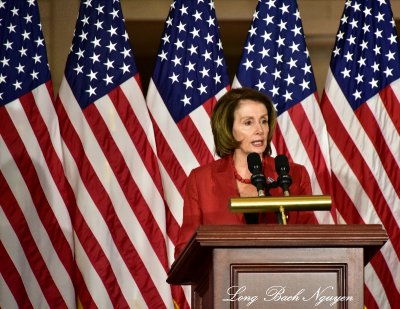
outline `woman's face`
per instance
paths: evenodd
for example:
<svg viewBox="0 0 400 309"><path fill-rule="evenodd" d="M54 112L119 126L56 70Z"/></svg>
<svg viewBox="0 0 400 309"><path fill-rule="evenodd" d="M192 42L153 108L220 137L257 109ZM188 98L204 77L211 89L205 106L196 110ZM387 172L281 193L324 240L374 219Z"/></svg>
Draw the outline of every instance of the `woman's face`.
<svg viewBox="0 0 400 309"><path fill-rule="evenodd" d="M261 154L264 152L267 146L267 139L269 131L268 118L268 113L267 109L263 103L251 100L241 100L238 105L234 113L234 120L232 132L234 138L241 143L240 144L239 148L235 150L236 154L241 154L247 156L249 153L254 152Z"/></svg>

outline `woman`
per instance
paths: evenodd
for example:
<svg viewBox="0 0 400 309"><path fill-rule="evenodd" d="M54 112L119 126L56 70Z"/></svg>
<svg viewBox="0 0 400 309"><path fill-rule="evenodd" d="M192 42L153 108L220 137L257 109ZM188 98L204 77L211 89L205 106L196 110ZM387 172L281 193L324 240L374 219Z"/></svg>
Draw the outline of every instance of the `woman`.
<svg viewBox="0 0 400 309"><path fill-rule="evenodd" d="M263 163L263 171L267 179L276 180L278 176L275 171L274 160L271 156L271 142L275 128L276 114L271 100L263 94L255 90L246 88L240 88L231 90L219 99L215 107L211 119L211 123L216 152L220 159L192 170L187 180L184 198L183 221L179 234L178 244L175 249L175 256L178 256L199 225L228 224L247 224L243 213L234 213L229 210L228 205L229 199L235 197L254 197L258 196L257 188L250 182L251 173L248 168L247 159L248 154L254 152L259 154ZM290 174L292 181L290 188L290 195L310 195L312 191L309 176L304 166L292 163L290 167ZM297 223L317 223L316 219L312 212L289 212L287 224ZM276 223L275 214L271 213L259 214L258 223ZM274 188L269 191L270 195L282 196L282 189Z"/></svg>

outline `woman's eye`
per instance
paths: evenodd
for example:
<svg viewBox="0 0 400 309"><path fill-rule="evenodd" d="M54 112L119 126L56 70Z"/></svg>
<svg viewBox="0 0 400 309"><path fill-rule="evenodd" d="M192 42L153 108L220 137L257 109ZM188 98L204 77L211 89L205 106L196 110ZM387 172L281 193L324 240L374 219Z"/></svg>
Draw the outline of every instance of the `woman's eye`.
<svg viewBox="0 0 400 309"><path fill-rule="evenodd" d="M268 120L266 119L262 119L261 122L263 124L268 124Z"/></svg>
<svg viewBox="0 0 400 309"><path fill-rule="evenodd" d="M245 121L244 123L247 127L248 126L252 124L252 121L248 120L249 121Z"/></svg>

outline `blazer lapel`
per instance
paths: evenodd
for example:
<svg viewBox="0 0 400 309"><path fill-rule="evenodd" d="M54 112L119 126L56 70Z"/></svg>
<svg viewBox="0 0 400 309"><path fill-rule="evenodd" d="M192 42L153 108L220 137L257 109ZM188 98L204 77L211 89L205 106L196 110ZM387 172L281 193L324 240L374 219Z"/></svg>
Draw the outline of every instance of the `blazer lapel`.
<svg viewBox="0 0 400 309"><path fill-rule="evenodd" d="M221 197L220 201L221 205L228 205L229 200L226 200L226 197L232 198L239 197L239 193L237 187L232 164L232 160L230 155L219 160L212 172L213 179L211 181L213 182L216 195ZM243 213L234 213L239 221L243 221Z"/></svg>

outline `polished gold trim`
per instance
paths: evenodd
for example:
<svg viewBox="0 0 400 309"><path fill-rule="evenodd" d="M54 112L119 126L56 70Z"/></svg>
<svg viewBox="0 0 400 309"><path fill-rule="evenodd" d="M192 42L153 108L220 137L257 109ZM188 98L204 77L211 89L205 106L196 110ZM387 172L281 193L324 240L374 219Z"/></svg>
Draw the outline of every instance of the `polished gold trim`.
<svg viewBox="0 0 400 309"><path fill-rule="evenodd" d="M283 206L281 204L280 208L280 212L281 220L280 220L282 224L286 225L287 223L288 216L285 214L285 210Z"/></svg>
<svg viewBox="0 0 400 309"><path fill-rule="evenodd" d="M285 211L300 210L330 210L331 206L331 196L325 195L308 195L306 196L294 196L272 197L247 197L231 198L229 208L234 212L242 212L246 213L259 212L280 212L282 206Z"/></svg>

